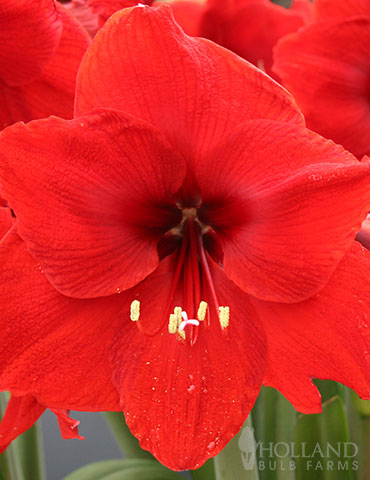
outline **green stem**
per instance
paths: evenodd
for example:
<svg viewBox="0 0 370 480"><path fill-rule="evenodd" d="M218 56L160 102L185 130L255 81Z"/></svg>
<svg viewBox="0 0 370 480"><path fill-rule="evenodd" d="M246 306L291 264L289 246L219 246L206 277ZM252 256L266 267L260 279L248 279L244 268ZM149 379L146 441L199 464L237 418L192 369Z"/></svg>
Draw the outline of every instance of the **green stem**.
<svg viewBox="0 0 370 480"><path fill-rule="evenodd" d="M356 394L350 390L347 405L351 438L351 441L355 443L358 448L358 455L356 458L359 466L356 477L359 480L369 480L370 476L370 407L369 409L370 401L360 400Z"/></svg>
<svg viewBox="0 0 370 480"><path fill-rule="evenodd" d="M43 450L40 422L36 422L33 426L21 435L15 442L17 446L22 467L25 477L34 480L43 480L45 477Z"/></svg>
<svg viewBox="0 0 370 480"><path fill-rule="evenodd" d="M255 460L255 443L253 433L252 422L250 417L248 417L240 433L234 437L218 455L214 458L215 466L216 480L257 480L259 479L257 466Z"/></svg>
<svg viewBox="0 0 370 480"><path fill-rule="evenodd" d="M132 434L129 429L125 421L124 416L121 412L105 412L104 415L107 422L114 435L119 446L126 458L141 458L152 459L154 458L148 451L144 450L140 447L139 442Z"/></svg>
<svg viewBox="0 0 370 480"><path fill-rule="evenodd" d="M19 459L18 453L15 445L11 444L0 456L0 470L1 480L24 480L21 465ZM2 418L4 414L6 407L7 402L6 393L3 391L0 395L0 417Z"/></svg>
<svg viewBox="0 0 370 480"><path fill-rule="evenodd" d="M358 447L362 450L361 454L362 458L362 468L361 473L360 480L368 480L370 477L370 417L369 416L365 417L362 417L361 428L361 443Z"/></svg>

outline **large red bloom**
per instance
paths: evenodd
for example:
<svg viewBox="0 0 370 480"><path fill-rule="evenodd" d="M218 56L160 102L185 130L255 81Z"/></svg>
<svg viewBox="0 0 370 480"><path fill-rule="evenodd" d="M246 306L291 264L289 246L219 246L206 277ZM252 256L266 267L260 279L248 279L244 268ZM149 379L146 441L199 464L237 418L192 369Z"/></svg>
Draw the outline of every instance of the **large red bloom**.
<svg viewBox="0 0 370 480"><path fill-rule="evenodd" d="M54 114L69 118L73 117L73 106L76 74L82 57L89 43L88 35L74 18L60 5L52 0L7 0L0 4L0 129L20 120L27 121L48 116Z"/></svg>
<svg viewBox="0 0 370 480"><path fill-rule="evenodd" d="M370 44L370 3L365 0L314 0L316 22L281 40L275 49L275 61L273 70L281 78L282 82L293 94L305 116L309 127L323 135L341 144L360 158L370 152L370 62L369 58Z"/></svg>
<svg viewBox="0 0 370 480"><path fill-rule="evenodd" d="M302 116L285 90L239 57L207 40L187 37L172 19L169 8L136 7L116 13L97 35L81 65L77 88L75 120L53 118L15 125L2 132L0 140L0 174L3 194L17 215L17 223L1 244L2 345L0 387L20 396L29 394L51 408L124 411L128 425L144 446L172 469L196 468L221 449L236 434L253 405L262 381L279 388L301 412L319 412L320 398L311 377L332 378L351 386L363 397L370 397L368 310L369 297L363 277L369 272L370 254L353 241L370 204L369 182L370 164L361 163L338 146L305 129Z"/></svg>

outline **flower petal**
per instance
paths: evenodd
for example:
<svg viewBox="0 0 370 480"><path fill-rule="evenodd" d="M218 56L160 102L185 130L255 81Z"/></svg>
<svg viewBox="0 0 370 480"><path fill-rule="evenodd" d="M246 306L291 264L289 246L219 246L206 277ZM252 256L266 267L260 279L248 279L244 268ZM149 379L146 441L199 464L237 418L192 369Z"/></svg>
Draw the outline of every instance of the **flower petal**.
<svg viewBox="0 0 370 480"><path fill-rule="evenodd" d="M200 35L216 42L231 50L260 68L271 76L272 56L272 49L279 39L288 33L297 31L304 23L302 16L299 12L275 4L270 1L252 0L237 2L226 2L222 0L215 0L213 4L209 1L210 7L204 16ZM228 13L225 7L225 3L235 3Z"/></svg>
<svg viewBox="0 0 370 480"><path fill-rule="evenodd" d="M52 115L56 115L65 118L73 118L74 93L77 71L83 56L90 42L88 35L73 17L66 9L56 2L57 9L63 24L63 30L59 45L53 55L44 66L41 74L34 80L22 86L10 86L0 81L0 129L19 121L27 121Z"/></svg>
<svg viewBox="0 0 370 480"><path fill-rule="evenodd" d="M196 36L200 36L200 26L202 19L206 6L205 0L170 0L165 3L170 5L175 19L187 35ZM153 6L158 6L161 2L156 1Z"/></svg>
<svg viewBox="0 0 370 480"><path fill-rule="evenodd" d="M280 76L284 85L292 92L306 119L308 127L342 145L359 157L370 153L370 125L369 90L370 66L369 60L370 40L370 18L356 18L343 21L336 20L314 24L282 39L275 49L275 61L273 70Z"/></svg>
<svg viewBox="0 0 370 480"><path fill-rule="evenodd" d="M82 410L119 410L117 393L110 380L112 373L108 357L115 322L119 317L121 300L119 295L107 298L92 300L78 300L65 297L57 292L49 283L41 271L39 266L26 251L24 244L13 229L2 241L0 252L0 302L2 306L1 324L0 377L0 390L9 390L17 396L32 394L39 402L54 408L70 408Z"/></svg>
<svg viewBox="0 0 370 480"><path fill-rule="evenodd" d="M369 285L370 253L355 241L324 289L312 299L292 305L270 303L258 301L253 302L263 321L267 336L268 350L268 366L264 383L277 389L289 399L297 410L306 413L316 413L320 411L320 398L316 389L312 383L312 378L331 379L342 383L355 390L362 398L370 398L370 331L369 327L370 307Z"/></svg>
<svg viewBox="0 0 370 480"><path fill-rule="evenodd" d="M41 73L45 65L55 51L59 43L62 31L62 23L53 0L8 0L1 3L0 10L0 78L9 85L21 85L27 83Z"/></svg>
<svg viewBox="0 0 370 480"><path fill-rule="evenodd" d="M228 280L220 268L212 264L212 273L219 298L223 305L229 305L231 312L230 324L227 328L227 335L223 335L218 321L212 322L208 330L204 324L200 324L198 339L193 346L178 340L177 335L168 333L167 323L156 336L141 334L134 322L130 325L125 324L116 335L116 341L112 349L113 361L116 366L114 382L121 395L121 404L128 424L132 432L140 441L142 447L149 450L165 465L176 470L197 468L211 456L216 455L239 430L253 405L259 390L264 370L265 343L263 330L247 296ZM156 318L164 313L157 309L158 304L166 305L170 286L169 272L174 272L173 257L167 257L153 273L140 285L132 289L141 300L140 320L143 316L143 325L154 322L161 324Z"/></svg>
<svg viewBox="0 0 370 480"><path fill-rule="evenodd" d="M124 8L136 6L139 2L136 0L85 0L88 5L95 14L99 15L103 23L113 14L119 10ZM153 0L144 0L140 3L147 5L153 4Z"/></svg>
<svg viewBox="0 0 370 480"><path fill-rule="evenodd" d="M98 20L98 16L93 13L87 4L85 0L72 0L63 6L78 20L78 21L84 28L88 32L91 37L94 37L99 28Z"/></svg>
<svg viewBox="0 0 370 480"><path fill-rule="evenodd" d="M255 118L269 118L302 124L302 117L289 94L260 71L232 53L206 40L186 36L173 19L170 7L165 5L154 8L140 6L123 10L113 15L97 35L82 62L77 82L75 114L79 115L97 107L103 107L119 109L151 123L161 131L189 163L196 162L200 153L208 150L228 131L244 120Z"/></svg>
<svg viewBox="0 0 370 480"><path fill-rule="evenodd" d="M10 127L1 134L0 155L1 159L0 174L4 189L4 196L16 213L19 234L26 242L28 249L37 259L51 283L61 292L67 295L85 298L112 294L136 284L156 268L158 262L157 243L161 235L172 225L174 200L171 195L178 190L184 177L185 166L183 161L154 128L119 112L102 111L70 121L53 118Z"/></svg>
<svg viewBox="0 0 370 480"><path fill-rule="evenodd" d="M78 427L80 421L72 419L69 415L69 410L61 409L50 409L57 417L59 427L62 438L66 439L76 438L82 440L86 437L79 436Z"/></svg>
<svg viewBox="0 0 370 480"><path fill-rule="evenodd" d="M315 0L314 5L313 3L315 19L320 21L332 18L341 17L349 17L359 15L370 16L370 4L368 0Z"/></svg>
<svg viewBox="0 0 370 480"><path fill-rule="evenodd" d="M318 292L325 284L350 245L370 207L370 194L369 185L370 163L358 161L341 147L302 127L263 120L246 123L227 136L205 160L199 163L195 173L201 190L204 207L198 212L204 222L212 225L221 240L224 252L224 266L226 275L245 291L264 300L294 302L308 298Z"/></svg>
<svg viewBox="0 0 370 480"><path fill-rule="evenodd" d="M3 452L12 441L31 427L45 411L46 407L40 404L33 395L16 396L12 395L9 400L7 406L4 416L0 424L0 453Z"/></svg>
<svg viewBox="0 0 370 480"><path fill-rule="evenodd" d="M13 223L13 220L10 209L6 207L0 207L0 241L10 229Z"/></svg>

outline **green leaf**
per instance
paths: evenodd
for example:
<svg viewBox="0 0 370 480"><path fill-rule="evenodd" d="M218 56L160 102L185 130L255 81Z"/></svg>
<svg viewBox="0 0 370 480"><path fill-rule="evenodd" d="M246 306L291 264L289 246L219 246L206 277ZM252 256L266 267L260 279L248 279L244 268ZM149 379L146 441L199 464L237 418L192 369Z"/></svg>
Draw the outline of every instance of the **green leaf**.
<svg viewBox="0 0 370 480"><path fill-rule="evenodd" d="M214 459L212 458L208 460L207 460L203 466L198 469L190 471L192 480L215 480L215 472Z"/></svg>
<svg viewBox="0 0 370 480"><path fill-rule="evenodd" d="M346 413L342 399L337 396L323 404L323 410L322 414L303 415L299 416L295 430L294 439L294 454L296 465L296 480L353 480L353 473L357 467L357 446L350 441Z"/></svg>
<svg viewBox="0 0 370 480"><path fill-rule="evenodd" d="M0 455L0 476L1 480L23 480L23 474L20 460L18 450L14 442ZM6 409L8 398L8 392L0 392L0 418L2 418Z"/></svg>
<svg viewBox="0 0 370 480"><path fill-rule="evenodd" d="M249 415L240 433L234 437L218 455L214 459L216 478L216 480L259 480L258 472L255 460L255 442L253 432L251 417Z"/></svg>
<svg viewBox="0 0 370 480"><path fill-rule="evenodd" d="M370 400L364 400L360 399L358 395L353 391L350 392L350 397L354 407L358 414L362 416L370 416Z"/></svg>
<svg viewBox="0 0 370 480"><path fill-rule="evenodd" d="M111 430L114 435L118 445L124 454L125 458L133 458L150 459L154 461L154 457L148 451L144 450L140 447L139 442L133 435L130 431L125 421L124 416L122 412L104 412L104 416Z"/></svg>
<svg viewBox="0 0 370 480"><path fill-rule="evenodd" d="M322 398L322 402L325 402L336 396L340 396L345 403L346 399L346 388L343 384L330 380L326 380L314 379L313 382L318 388L320 392Z"/></svg>
<svg viewBox="0 0 370 480"><path fill-rule="evenodd" d="M297 414L295 410L285 397L273 388L267 387L262 387L260 394L252 411L253 425L255 430L255 437L257 444L256 452L259 469L259 475L261 480L294 480L295 476L294 471L294 463L290 455L290 446L293 439L293 434L297 418Z"/></svg>
<svg viewBox="0 0 370 480"><path fill-rule="evenodd" d="M64 480L102 480L127 479L131 478L135 480L157 480L181 480L183 477L161 465L157 461L145 459L120 459L118 460L108 460L91 463L69 474Z"/></svg>

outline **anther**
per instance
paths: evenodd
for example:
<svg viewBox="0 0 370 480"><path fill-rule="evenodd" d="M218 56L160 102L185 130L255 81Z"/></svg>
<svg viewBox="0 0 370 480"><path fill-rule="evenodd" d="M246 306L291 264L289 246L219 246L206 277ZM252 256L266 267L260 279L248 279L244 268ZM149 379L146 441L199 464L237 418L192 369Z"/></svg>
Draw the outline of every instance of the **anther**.
<svg viewBox="0 0 370 480"><path fill-rule="evenodd" d="M177 330L178 325L176 315L174 314L170 314L170 317L168 326L168 330L170 334L175 334Z"/></svg>
<svg viewBox="0 0 370 480"><path fill-rule="evenodd" d="M222 328L224 328L228 327L229 323L230 315L230 308L227 306L220 306L219 309L219 320Z"/></svg>
<svg viewBox="0 0 370 480"><path fill-rule="evenodd" d="M184 330L177 330L177 332L181 338L185 340L186 339L186 335Z"/></svg>
<svg viewBox="0 0 370 480"><path fill-rule="evenodd" d="M136 300L135 300L131 303L130 310L130 319L135 322L139 320L140 316L140 301Z"/></svg>
<svg viewBox="0 0 370 480"><path fill-rule="evenodd" d="M198 308L197 317L199 321L204 321L206 316L208 304L204 301L201 301Z"/></svg>
<svg viewBox="0 0 370 480"><path fill-rule="evenodd" d="M176 319L177 323L177 327L181 323L183 319L182 316L182 308L178 306L177 305L174 309L174 315Z"/></svg>

